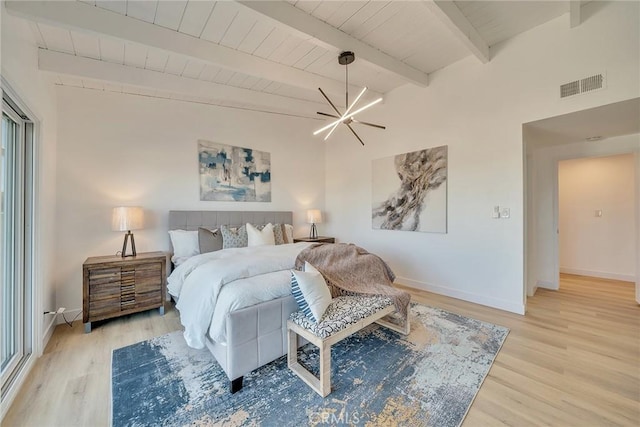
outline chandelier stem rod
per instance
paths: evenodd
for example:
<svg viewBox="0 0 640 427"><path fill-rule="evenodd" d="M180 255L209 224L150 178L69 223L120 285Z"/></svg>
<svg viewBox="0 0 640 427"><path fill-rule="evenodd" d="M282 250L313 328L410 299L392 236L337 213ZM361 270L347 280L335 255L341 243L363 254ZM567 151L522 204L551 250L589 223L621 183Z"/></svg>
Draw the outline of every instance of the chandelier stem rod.
<svg viewBox="0 0 640 427"><path fill-rule="evenodd" d="M345 64L345 71L346 75L345 82L345 96L346 100L345 107L347 109L349 108L349 104L348 87L348 64L349 63Z"/></svg>

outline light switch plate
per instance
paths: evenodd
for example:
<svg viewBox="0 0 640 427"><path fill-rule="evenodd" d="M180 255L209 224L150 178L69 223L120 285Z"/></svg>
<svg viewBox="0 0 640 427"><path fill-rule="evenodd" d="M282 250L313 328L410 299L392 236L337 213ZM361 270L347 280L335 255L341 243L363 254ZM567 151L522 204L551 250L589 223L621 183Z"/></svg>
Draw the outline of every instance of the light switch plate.
<svg viewBox="0 0 640 427"><path fill-rule="evenodd" d="M510 218L510 208L501 208L500 211L500 218Z"/></svg>
<svg viewBox="0 0 640 427"><path fill-rule="evenodd" d="M500 217L500 207L498 206L494 206L492 213L492 218L495 219L499 219Z"/></svg>

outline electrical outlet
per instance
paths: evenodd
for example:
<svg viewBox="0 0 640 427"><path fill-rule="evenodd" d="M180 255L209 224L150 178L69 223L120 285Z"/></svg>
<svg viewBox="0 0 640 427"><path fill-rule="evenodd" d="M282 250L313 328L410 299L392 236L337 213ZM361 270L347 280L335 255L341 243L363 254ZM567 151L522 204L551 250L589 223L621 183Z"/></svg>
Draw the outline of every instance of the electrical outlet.
<svg viewBox="0 0 640 427"><path fill-rule="evenodd" d="M57 310L56 314L60 314L64 312L66 309L65 307L61 307Z"/></svg>

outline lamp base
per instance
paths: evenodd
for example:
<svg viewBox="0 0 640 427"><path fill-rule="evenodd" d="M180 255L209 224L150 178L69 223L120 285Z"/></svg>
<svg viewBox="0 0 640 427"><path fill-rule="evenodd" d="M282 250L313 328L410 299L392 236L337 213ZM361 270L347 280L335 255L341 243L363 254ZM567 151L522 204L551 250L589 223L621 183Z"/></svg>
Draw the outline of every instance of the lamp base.
<svg viewBox="0 0 640 427"><path fill-rule="evenodd" d="M138 254L136 254L135 242L133 232L132 234L130 230L125 234L121 255L123 258L128 257L134 257ZM131 245L132 253L128 255L126 253L129 237L131 241Z"/></svg>
<svg viewBox="0 0 640 427"><path fill-rule="evenodd" d="M316 225L317 224L313 223L311 225L309 238L313 239L317 239L318 235L317 234L317 230Z"/></svg>

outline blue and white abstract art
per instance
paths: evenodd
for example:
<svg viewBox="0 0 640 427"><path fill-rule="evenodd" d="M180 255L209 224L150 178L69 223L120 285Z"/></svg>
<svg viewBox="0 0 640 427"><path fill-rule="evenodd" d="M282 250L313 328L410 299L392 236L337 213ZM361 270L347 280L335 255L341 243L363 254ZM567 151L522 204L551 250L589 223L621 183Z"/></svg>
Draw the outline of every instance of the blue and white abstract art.
<svg viewBox="0 0 640 427"><path fill-rule="evenodd" d="M270 153L246 148L198 140L198 150L200 181L200 201L271 202L271 176Z"/></svg>

